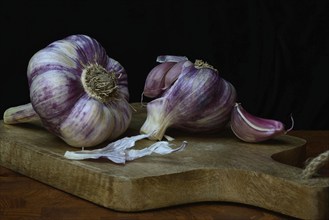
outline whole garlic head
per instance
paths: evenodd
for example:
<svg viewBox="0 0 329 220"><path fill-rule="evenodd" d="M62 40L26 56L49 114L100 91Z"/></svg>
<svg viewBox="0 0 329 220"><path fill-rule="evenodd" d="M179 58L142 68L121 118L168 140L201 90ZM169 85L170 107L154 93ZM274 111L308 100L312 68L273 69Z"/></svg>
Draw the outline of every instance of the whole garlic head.
<svg viewBox="0 0 329 220"><path fill-rule="evenodd" d="M27 74L30 91L31 104L24 105L8 109L4 115L4 123L11 124L26 122L40 118L44 127L61 138L67 143L72 146L79 147L88 147L97 145L108 139L112 140L121 135L128 127L131 120L131 108L128 102L129 97L128 88L127 75L123 67L115 60L107 56L105 49L94 39L85 35L73 35L61 40L55 41L43 49L37 52L30 60L28 67Z"/></svg>

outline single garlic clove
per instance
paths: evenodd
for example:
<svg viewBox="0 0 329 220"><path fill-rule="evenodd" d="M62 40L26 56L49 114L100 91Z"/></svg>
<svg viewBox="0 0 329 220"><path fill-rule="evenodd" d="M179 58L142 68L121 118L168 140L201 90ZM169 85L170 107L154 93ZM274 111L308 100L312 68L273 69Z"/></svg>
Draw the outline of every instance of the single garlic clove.
<svg viewBox="0 0 329 220"><path fill-rule="evenodd" d="M232 111L231 116L231 128L234 134L240 139L246 142L259 142L267 140L279 135L281 135L287 132L284 127L283 123L275 120L262 118L252 115L245 110L240 103L236 103Z"/></svg>
<svg viewBox="0 0 329 220"><path fill-rule="evenodd" d="M160 63L160 64L153 68L148 75L145 82L143 94L147 97L152 98L159 97L178 77L181 73L182 69L186 66L193 64L189 61L188 61L187 57L183 56L164 55L162 56L158 56L156 61Z"/></svg>
<svg viewBox="0 0 329 220"><path fill-rule="evenodd" d="M34 110L31 103L29 103L27 104L9 108L4 112L3 119L5 124L11 124L26 123L30 123L38 121L40 121L40 118Z"/></svg>
<svg viewBox="0 0 329 220"><path fill-rule="evenodd" d="M158 65L151 70L146 79L144 87L143 95L147 96L145 97L153 98L158 96L163 92L162 88L164 87L165 83L165 77L167 73L176 63L172 62L166 62Z"/></svg>

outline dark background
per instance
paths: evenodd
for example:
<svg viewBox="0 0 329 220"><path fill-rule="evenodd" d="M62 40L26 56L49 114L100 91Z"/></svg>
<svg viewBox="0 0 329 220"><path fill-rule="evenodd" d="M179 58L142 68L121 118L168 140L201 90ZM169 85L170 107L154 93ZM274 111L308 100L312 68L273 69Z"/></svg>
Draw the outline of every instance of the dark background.
<svg viewBox="0 0 329 220"><path fill-rule="evenodd" d="M169 0L165 1L145 0L133 0L99 1L95 0L75 1L34 1L2 0L0 8L1 32L1 71L0 114L9 107L29 103L29 94L26 75L27 64L32 55L52 42L73 34L86 34L98 40L106 50L109 56L119 61L127 70L131 102L139 101L146 75L156 64L155 60L158 55L166 54L187 56L190 60L203 59L218 69L222 77L234 85L238 93L238 101L252 114L281 121L290 126L290 113L295 118L295 129L329 129L328 115L329 55L329 1L291 0L255 0L245 1Z"/></svg>

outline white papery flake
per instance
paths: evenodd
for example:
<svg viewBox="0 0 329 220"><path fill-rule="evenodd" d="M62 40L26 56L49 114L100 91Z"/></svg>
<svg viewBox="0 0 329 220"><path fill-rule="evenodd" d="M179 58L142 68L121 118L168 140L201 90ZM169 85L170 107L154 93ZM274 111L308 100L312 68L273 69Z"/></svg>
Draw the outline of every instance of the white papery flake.
<svg viewBox="0 0 329 220"><path fill-rule="evenodd" d="M173 152L180 151L184 149L187 145L187 142L185 140L179 147L174 149L170 147L174 145L166 141L160 141L156 142L150 146L139 150L129 149L135 146L136 141L149 137L150 135L146 134L136 135L137 136L127 137L123 138L109 144L105 147L100 149L93 150L71 151L67 151L64 155L65 158L73 160L96 159L103 157L108 159L116 163L123 164L127 161L131 161L154 153L162 155L169 154Z"/></svg>

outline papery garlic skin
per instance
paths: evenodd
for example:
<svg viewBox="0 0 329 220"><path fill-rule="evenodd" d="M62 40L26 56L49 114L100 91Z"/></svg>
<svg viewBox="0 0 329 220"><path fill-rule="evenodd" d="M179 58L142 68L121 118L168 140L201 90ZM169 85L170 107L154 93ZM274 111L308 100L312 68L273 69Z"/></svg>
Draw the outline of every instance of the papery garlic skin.
<svg viewBox="0 0 329 220"><path fill-rule="evenodd" d="M131 108L128 102L129 97L128 88L127 75L124 69L119 62L107 56L105 49L94 39L84 35L73 35L61 40L55 41L43 49L37 52L30 60L28 65L27 74L30 92L31 105L26 105L26 112L31 112L35 111L36 115L41 119L43 126L53 133L61 138L70 145L77 147L87 147L94 146L101 143L106 140L113 140L123 133L129 126L131 119ZM4 113L4 122L10 124L24 122L26 121L19 120L20 114L12 109ZM10 119L15 117L15 121Z"/></svg>
<svg viewBox="0 0 329 220"><path fill-rule="evenodd" d="M189 61L185 61L177 79L163 94L161 97L152 101L147 104L147 118L140 130L140 133L153 134L148 138L161 141L168 127L173 127L186 131L193 132L213 132L221 129L229 122L231 111L235 103L236 97L236 91L232 84L228 82L219 76L218 71L207 64L202 65L198 62L194 65Z"/></svg>
<svg viewBox="0 0 329 220"><path fill-rule="evenodd" d="M259 142L264 141L283 134L287 132L284 127L282 122L270 119L261 118L250 114L242 107L240 103L236 103L232 112L230 125L233 132L238 138L246 142Z"/></svg>

